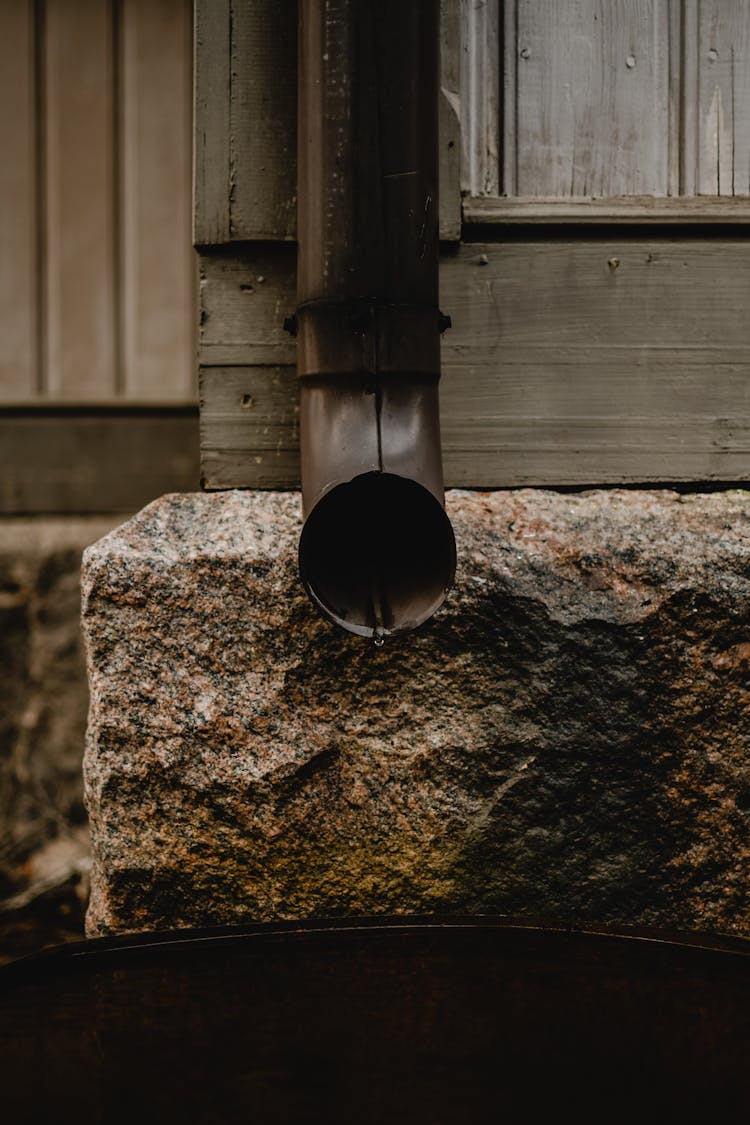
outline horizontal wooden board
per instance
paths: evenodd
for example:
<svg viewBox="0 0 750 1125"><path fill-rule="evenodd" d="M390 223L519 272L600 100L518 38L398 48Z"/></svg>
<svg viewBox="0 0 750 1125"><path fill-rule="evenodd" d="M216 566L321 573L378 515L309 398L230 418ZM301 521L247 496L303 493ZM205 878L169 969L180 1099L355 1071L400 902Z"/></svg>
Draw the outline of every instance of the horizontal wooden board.
<svg viewBox="0 0 750 1125"><path fill-rule="evenodd" d="M210 366L226 366L234 364L294 364L296 356L294 340L283 328L284 319L296 309L296 245L251 244L244 248L241 256L235 251L202 255L200 259L201 280L200 285L201 295L200 364Z"/></svg>
<svg viewBox="0 0 750 1125"><path fill-rule="evenodd" d="M198 408L50 408L0 408L0 514L83 513L133 511L166 492L195 490L199 487Z"/></svg>
<svg viewBox="0 0 750 1125"><path fill-rule="evenodd" d="M750 295L750 268L745 245L733 239L605 238L584 240L468 244L444 255L441 265L441 306L454 320L443 341L442 420L445 473L448 485L481 487L750 479L750 348L745 327ZM297 403L292 343L279 327L284 313L294 305L294 253L291 247L268 247L204 261L202 355L202 464L207 487L292 487L298 482Z"/></svg>
<svg viewBox="0 0 750 1125"><path fill-rule="evenodd" d="M616 198L562 200L481 196L467 196L463 202L463 220L469 224L507 225L552 224L652 224L657 225L692 224L705 225L750 223L750 201L737 197L694 196L661 198L649 196L636 196Z"/></svg>
<svg viewBox="0 0 750 1125"><path fill-rule="evenodd" d="M443 337L444 360L465 355L503 354L513 362L521 362L528 346L570 344L585 350L597 343L613 348L629 345L637 349L696 346L722 349L749 347L744 314L750 297L750 261L745 243L736 239L630 238L624 235L578 240L547 240L465 244L443 254L440 267L440 298L442 309L453 317L453 328ZM266 245L202 258L201 356L203 365L215 366L294 363L294 345L282 323L295 307L294 247ZM226 350L233 358L214 358ZM507 352L508 345L519 345L519 351Z"/></svg>
<svg viewBox="0 0 750 1125"><path fill-rule="evenodd" d="M483 380L481 371L446 365L441 387L443 456L446 482L449 487L546 486L678 481L744 480L750 478L750 409L742 417L690 412L691 406L702 407L701 368L674 380L671 365L648 364L635 395L628 390L632 372L626 366L600 392L586 414L554 414L551 401L529 402L523 388L542 389L550 377L550 361L545 368L525 368L522 379L517 372L498 370L496 380ZM233 368L203 370L202 380L205 414L202 424L204 487L293 488L300 484L295 368ZM557 397L569 409L586 409L587 393L598 377L596 370L575 367L575 377L561 382ZM654 413L615 414L618 389ZM681 413L673 414L669 410L681 396L686 400ZM652 393L652 382L661 383L662 395ZM738 367L734 372L736 388L744 375ZM500 391L507 373L509 386L507 396ZM732 399L731 387L722 397Z"/></svg>
<svg viewBox="0 0 750 1125"><path fill-rule="evenodd" d="M205 488L253 487L258 488L290 488L299 486L299 460L298 390L295 367L254 367L206 368L201 369L201 396L203 405L201 423L205 452L202 461L202 479Z"/></svg>

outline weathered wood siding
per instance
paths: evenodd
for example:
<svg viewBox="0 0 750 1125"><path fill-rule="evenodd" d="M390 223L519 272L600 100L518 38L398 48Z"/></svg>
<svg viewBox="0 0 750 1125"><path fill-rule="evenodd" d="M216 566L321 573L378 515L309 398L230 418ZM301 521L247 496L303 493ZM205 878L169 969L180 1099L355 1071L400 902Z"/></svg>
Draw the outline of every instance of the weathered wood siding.
<svg viewBox="0 0 750 1125"><path fill-rule="evenodd" d="M441 306L453 315L453 328L444 336L441 402L445 472L448 485L477 487L694 480L737 480L750 478L750 346L744 326L750 298L750 265L744 243L733 239L608 238L468 244L444 256L441 265ZM203 473L207 487L292 487L298 483L297 389L294 368L294 344L282 329L283 315L294 307L295 248L265 245L203 258L202 405Z"/></svg>
<svg viewBox="0 0 750 1125"><path fill-rule="evenodd" d="M296 122L297 0L276 0L250 4L244 0L196 0L196 53L195 104L196 129L194 241L198 244L217 244L233 240L294 238L296 223Z"/></svg>
<svg viewBox="0 0 750 1125"><path fill-rule="evenodd" d="M37 391L39 362L35 312L37 305L35 184L36 173L35 66L33 43L33 0L0 0L0 107L0 283L0 398L31 398Z"/></svg>
<svg viewBox="0 0 750 1125"><path fill-rule="evenodd" d="M441 79L439 113L439 232L441 240L458 241L461 236L461 150L462 146L461 127L461 0L440 0L440 51Z"/></svg>
<svg viewBox="0 0 750 1125"><path fill-rule="evenodd" d="M560 0L545 5L531 0L441 0L441 238L460 238L461 189L465 196L463 219L467 222L589 221L589 217L608 222L701 221L712 212L676 201L704 196L743 199L721 221L750 222L750 14L746 0ZM295 166L296 0L261 0L249 6L237 0L196 0L196 93L195 242L200 245L294 237Z"/></svg>
<svg viewBox="0 0 750 1125"><path fill-rule="evenodd" d="M746 0L694 0L687 7L688 18L692 21L687 33L695 38L697 49L687 65L685 100L689 108L685 125L684 192L725 196L750 196L750 10Z"/></svg>
<svg viewBox="0 0 750 1125"><path fill-rule="evenodd" d="M296 232L296 194L297 0L196 0L195 151L194 187L195 191L194 242L199 246L251 240L294 240ZM459 0L441 0L440 231L442 239L460 238Z"/></svg>
<svg viewBox="0 0 750 1125"><path fill-rule="evenodd" d="M460 34L461 38L460 102L462 149L461 188L471 196L499 196L501 185L500 165L502 132L500 99L501 85L501 16L499 0L490 0L482 4L461 2ZM511 112L512 105L503 96L503 113ZM508 81L513 86L513 78L508 74Z"/></svg>
<svg viewBox="0 0 750 1125"><path fill-rule="evenodd" d="M195 358L197 333L196 256L191 244L192 68L191 64L192 26L190 3L180 0L121 0L123 18L120 47L121 69L120 165L121 257L121 383L126 396L141 401L188 401L196 399Z"/></svg>
<svg viewBox="0 0 750 1125"><path fill-rule="evenodd" d="M45 227L37 233L43 243L45 287L39 312L44 319L42 333L45 343L42 390L57 399L108 397L116 393L118 374L115 261L118 247L115 221L114 94L113 8L84 0L46 0L43 31L43 99L41 115L44 170L39 189L43 194L40 220Z"/></svg>
<svg viewBox="0 0 750 1125"><path fill-rule="evenodd" d="M0 140L4 157L0 164L0 402L189 402L195 400L194 350L196 311L196 266L190 238L191 86L191 2L181 0L0 0Z"/></svg>
<svg viewBox="0 0 750 1125"><path fill-rule="evenodd" d="M529 0L492 0L464 8L462 105L464 156L463 186L469 197L464 219L482 221L555 220L556 201L563 216L570 200L597 200L600 215L609 199L619 201L609 209L609 221L640 221L621 199L639 196L642 212L648 199L706 196L750 197L750 19L747 0L560 0L546 5ZM502 114L494 113L493 90L502 89ZM748 206L735 210L730 218L748 221ZM526 201L525 213L514 206L516 199ZM497 201L492 205L478 203L483 196ZM536 211L528 202L541 201Z"/></svg>
<svg viewBox="0 0 750 1125"><path fill-rule="evenodd" d="M667 195L670 188L670 9L674 7L664 0L580 0L573 3L540 4L534 0L518 0L505 6L512 11L504 52L504 90L507 109L503 120L504 190L509 195L565 198L634 195Z"/></svg>
<svg viewBox="0 0 750 1125"><path fill-rule="evenodd" d="M750 347L744 327L750 294L750 267L744 241L707 225L749 221L747 187L737 171L743 156L747 75L750 5L725 0L592 0L443 2L442 127L441 203L441 232L461 233L459 186L464 186L463 231L469 222L572 223L570 234L525 230L515 237L443 247L440 305L454 320L443 340L442 421L447 484L481 487L750 479ZM236 38L232 0L198 0L196 233L202 245L201 366L202 469L206 487L292 487L298 483L296 351L281 322L295 307L295 249L290 237L292 109L275 136L260 129L259 120L288 102L281 72L285 24L272 48L266 45L269 28L288 8L266 0L244 9ZM654 233L612 234L612 223L654 223ZM611 224L600 232L580 229L588 222ZM682 223L672 239L660 225Z"/></svg>

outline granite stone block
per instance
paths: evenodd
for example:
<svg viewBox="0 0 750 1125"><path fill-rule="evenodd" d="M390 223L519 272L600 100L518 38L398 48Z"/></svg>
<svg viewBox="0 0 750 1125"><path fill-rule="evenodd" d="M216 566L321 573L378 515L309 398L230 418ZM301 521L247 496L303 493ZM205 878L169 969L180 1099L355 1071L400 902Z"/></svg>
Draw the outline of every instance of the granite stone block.
<svg viewBox="0 0 750 1125"><path fill-rule="evenodd" d="M570 921L597 921L750 933L750 495L738 491L683 495L668 491L601 490L575 494L522 490L490 493L452 492L446 500L458 540L457 586L428 627L378 649L317 617L299 585L296 565L300 497L290 493L230 492L165 496L89 549L84 559L82 603L92 701L84 773L94 853L89 934L267 919L392 913L500 913Z"/></svg>

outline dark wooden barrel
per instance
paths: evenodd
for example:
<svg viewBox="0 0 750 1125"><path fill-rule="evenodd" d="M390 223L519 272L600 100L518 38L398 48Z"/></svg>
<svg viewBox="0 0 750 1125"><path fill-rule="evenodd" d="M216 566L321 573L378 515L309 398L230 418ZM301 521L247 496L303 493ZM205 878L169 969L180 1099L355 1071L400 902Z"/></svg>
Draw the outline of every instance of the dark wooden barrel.
<svg viewBox="0 0 750 1125"><path fill-rule="evenodd" d="M0 1102L2 1119L11 1122L177 1122L392 1123L747 1121L750 1108L750 944L737 940L707 940L626 933L576 932L487 919L393 920L275 925L199 933L178 933L84 943L15 963L0 972Z"/></svg>

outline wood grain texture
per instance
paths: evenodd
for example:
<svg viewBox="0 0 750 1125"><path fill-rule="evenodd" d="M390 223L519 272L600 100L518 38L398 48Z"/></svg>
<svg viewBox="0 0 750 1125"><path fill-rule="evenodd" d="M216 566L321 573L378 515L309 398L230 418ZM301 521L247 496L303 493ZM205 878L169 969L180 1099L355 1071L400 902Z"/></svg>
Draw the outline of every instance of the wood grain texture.
<svg viewBox="0 0 750 1125"><path fill-rule="evenodd" d="M680 0L674 23L675 31L673 38L679 42L679 70L680 92L677 129L679 149L679 193L689 197L698 194L698 131L696 118L697 104L699 55L698 46L698 5L701 0Z"/></svg>
<svg viewBox="0 0 750 1125"><path fill-rule="evenodd" d="M33 8L32 0L0 0L0 120L0 307L2 319L0 338L0 398L9 401L34 395L37 388L36 177L35 54Z"/></svg>
<svg viewBox="0 0 750 1125"><path fill-rule="evenodd" d="M231 0L230 138L230 237L234 240L294 238L296 225L296 188L297 0Z"/></svg>
<svg viewBox="0 0 750 1125"><path fill-rule="evenodd" d="M750 7L745 0L689 0L697 5L696 40L687 44L695 50L697 62L693 69L698 89L685 91L695 98L694 111L686 125L696 128L695 153L697 158L695 193L724 196L750 196Z"/></svg>
<svg viewBox="0 0 750 1125"><path fill-rule="evenodd" d="M128 408L98 409L0 409L0 514L132 512L166 492L196 490L199 484L197 408Z"/></svg>
<svg viewBox="0 0 750 1125"><path fill-rule="evenodd" d="M466 222L484 221L476 202L482 196L495 197L497 216L503 211L498 197L518 198L529 221L568 221L572 205L581 221L588 221L583 201L594 200L602 214L611 200L612 221L631 221L623 196L652 200L653 214L644 221L703 221L702 198L749 197L750 186L750 6L743 0L566 0L544 6L530 0L507 0L501 5L503 113L492 129L487 100L496 80L486 60L488 14L493 5L463 6L463 69L461 90L464 138L463 188L470 198L463 212ZM499 188L491 185L488 173L499 150L502 173ZM678 197L692 199L687 212L676 202ZM541 201L539 211L532 210L533 199ZM509 209L496 221L507 221Z"/></svg>
<svg viewBox="0 0 750 1125"><path fill-rule="evenodd" d="M460 84L461 53L460 44L460 0L441 0L440 11L440 83L439 128L439 234L440 240L459 241L461 234L461 195L460 172L461 147Z"/></svg>
<svg viewBox="0 0 750 1125"><path fill-rule="evenodd" d="M193 238L196 245L225 243L230 240L230 0L194 0L194 146L193 191L194 205Z"/></svg>
<svg viewBox="0 0 750 1125"><path fill-rule="evenodd" d="M513 91L506 86L506 98L512 97L513 135L505 138L505 152L514 159L505 165L507 194L565 198L634 195L666 195L669 187L669 6L662 0L589 0L541 5L533 0L515 0L514 34L505 38L504 67L515 78Z"/></svg>
<svg viewBox="0 0 750 1125"><path fill-rule="evenodd" d="M734 239L602 239L465 245L444 256L441 266L441 306L453 316L453 327L443 341L442 422L446 482L451 486L488 487L662 481L750 480L750 348L744 327L750 292L746 247ZM257 278L258 259L244 263L240 254L205 267L204 306L210 313L203 326L202 419L203 473L208 487L291 487L297 484L296 425L297 393L289 343L269 320L268 309L286 309L294 300L293 257L288 247L274 260L273 248L266 248L263 305L241 288ZM231 333L238 306L246 310L241 332Z"/></svg>
<svg viewBox="0 0 750 1125"><path fill-rule="evenodd" d="M462 142L461 189L473 195L498 195L500 191L500 163L499 156L500 134L500 0L489 0L483 3L468 3L464 1L460 6L460 34L461 52L460 75L460 107ZM504 104L508 103L508 87L513 85L513 75L506 58Z"/></svg>
<svg viewBox="0 0 750 1125"><path fill-rule="evenodd" d="M204 452L201 461L202 484L207 488L247 487L270 488L299 487L299 395L295 366L249 366L251 367L201 368L201 429Z"/></svg>
<svg viewBox="0 0 750 1125"><path fill-rule="evenodd" d="M205 366L258 365L294 364L296 360L295 340L283 329L284 318L292 314L296 306L296 245L259 245L246 246L241 253L229 250L201 256L201 300L200 363Z"/></svg>
<svg viewBox="0 0 750 1125"><path fill-rule="evenodd" d="M46 293L47 327L46 389L53 398L80 400L115 395L117 384L115 235L113 70L114 52L111 5L82 0L46 0L46 71L45 75L47 262Z"/></svg>
<svg viewBox="0 0 750 1125"><path fill-rule="evenodd" d="M0 403L138 401L196 402L195 361L197 266L190 239L191 70L190 51L191 1L181 0L0 0L0 85L4 110L0 115L3 159L0 163Z"/></svg>
<svg viewBox="0 0 750 1125"><path fill-rule="evenodd" d="M667 103L668 103L666 144L667 148L667 192L670 197L680 196L682 189L681 180L683 143L682 132L683 33L684 29L684 0L666 0L668 37L666 62L668 73Z"/></svg>
<svg viewBox="0 0 750 1125"><path fill-rule="evenodd" d="M122 206L122 370L125 398L195 401L195 285L197 266L191 244L191 213L189 193L183 187L189 183L191 158L190 59L191 6L188 0L122 0L121 130Z"/></svg>
<svg viewBox="0 0 750 1125"><path fill-rule="evenodd" d="M196 0L195 37L195 83L194 243L199 246L258 240L294 240L296 233L296 196L297 0L230 0ZM440 238L454 241L460 237L461 211L459 169L461 143L460 92L459 0L441 0L440 196Z"/></svg>

